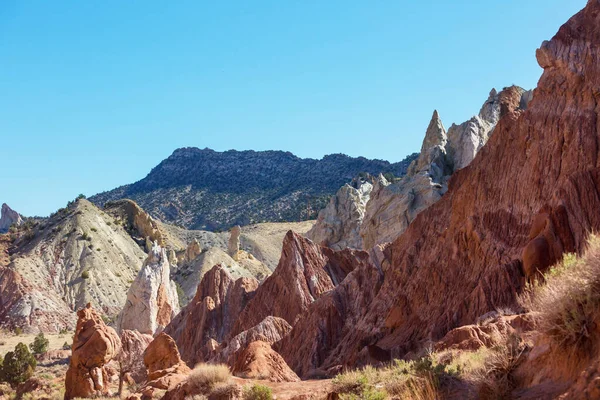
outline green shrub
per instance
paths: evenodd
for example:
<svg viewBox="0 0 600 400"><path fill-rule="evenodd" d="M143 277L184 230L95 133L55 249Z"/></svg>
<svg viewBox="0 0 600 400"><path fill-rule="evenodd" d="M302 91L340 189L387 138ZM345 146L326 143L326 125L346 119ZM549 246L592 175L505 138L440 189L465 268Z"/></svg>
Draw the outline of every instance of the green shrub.
<svg viewBox="0 0 600 400"><path fill-rule="evenodd" d="M90 276L89 271L83 271L81 275L81 278L85 280L85 279L89 279Z"/></svg>
<svg viewBox="0 0 600 400"><path fill-rule="evenodd" d="M34 355L40 355L46 353L48 349L49 345L49 339L45 338L44 334L40 332L35 338L33 342L29 346Z"/></svg>
<svg viewBox="0 0 600 400"><path fill-rule="evenodd" d="M17 326L14 330L14 332L16 336L20 336L23 332L22 328L18 327Z"/></svg>
<svg viewBox="0 0 600 400"><path fill-rule="evenodd" d="M93 232L97 232L97 229L94 227L93 227L89 229Z"/></svg>
<svg viewBox="0 0 600 400"><path fill-rule="evenodd" d="M14 386L24 382L32 376L37 365L35 358L30 352L26 345L22 343L18 343L13 352L8 352L4 358L1 373L2 380L3 380Z"/></svg>
<svg viewBox="0 0 600 400"><path fill-rule="evenodd" d="M272 392L271 388L263 385L256 384L251 387L247 387L244 391L244 397L243 395L244 400L272 400L273 398Z"/></svg>
<svg viewBox="0 0 600 400"><path fill-rule="evenodd" d="M72 346L68 342L64 342L63 346L62 347L63 350L71 350Z"/></svg>

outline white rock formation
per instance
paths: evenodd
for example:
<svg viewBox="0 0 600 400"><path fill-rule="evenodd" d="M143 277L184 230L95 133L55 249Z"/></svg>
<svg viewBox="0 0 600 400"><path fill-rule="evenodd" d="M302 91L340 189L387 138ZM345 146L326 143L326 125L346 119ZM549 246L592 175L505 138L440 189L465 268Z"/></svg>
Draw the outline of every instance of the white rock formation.
<svg viewBox="0 0 600 400"><path fill-rule="evenodd" d="M18 226L22 224L23 220L20 215L20 214L13 210L5 203L1 206L0 217L0 233L7 232L12 225Z"/></svg>
<svg viewBox="0 0 600 400"><path fill-rule="evenodd" d="M120 331L125 330L136 330L144 334L154 335L161 332L176 314L180 311L178 297L175 283L170 280L170 267L167 255L166 249L162 248L155 242L153 247L136 278L129 289L124 307L119 317L118 326Z"/></svg>
<svg viewBox="0 0 600 400"><path fill-rule="evenodd" d="M397 182L389 184L380 179L373 189L366 207L366 212L360 230L365 250L377 244L393 241L404 231L420 212L439 200L447 190L448 181L454 172L468 165L488 140L501 116L501 93L492 90L488 99L482 107L478 115L459 125L453 125L447 133L436 110L433 115L425 136L419 158L412 163L408 170L407 175ZM531 93L517 88L522 95L520 108L525 108L531 99Z"/></svg>
<svg viewBox="0 0 600 400"><path fill-rule="evenodd" d="M314 242L331 248L337 250L348 248L363 249L362 239L359 232L365 213L365 208L373 186L370 182L356 179L349 184L344 185L331 199L327 207L319 212L318 220L311 230L306 233L306 236Z"/></svg>
<svg viewBox="0 0 600 400"><path fill-rule="evenodd" d="M239 226L234 226L230 231L230 236L228 244L228 254L235 259L236 259L237 252L240 250L240 243L241 227Z"/></svg>

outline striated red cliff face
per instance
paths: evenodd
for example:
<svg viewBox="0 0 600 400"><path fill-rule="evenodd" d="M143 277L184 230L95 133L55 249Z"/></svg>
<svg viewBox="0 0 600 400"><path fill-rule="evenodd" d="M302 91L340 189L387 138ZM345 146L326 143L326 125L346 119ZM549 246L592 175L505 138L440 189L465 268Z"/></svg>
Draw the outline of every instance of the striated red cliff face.
<svg viewBox="0 0 600 400"><path fill-rule="evenodd" d="M257 290L256 294L243 311L234 327L232 335L236 335L258 324L269 316L281 317L293 326L297 319L309 306L316 299L339 284L354 267L357 260L365 259L369 256L361 251L347 250L338 252L322 247L291 231L284 238L281 258L276 269Z"/></svg>
<svg viewBox="0 0 600 400"><path fill-rule="evenodd" d="M228 337L237 317L253 295L258 285L258 280L251 278L241 278L235 281L222 265L216 265L210 271L206 273L199 285L195 297L171 322L165 329L165 333L171 336L176 342L183 360L192 366L199 362L204 361L209 357L211 350L206 346L215 341L219 343Z"/></svg>
<svg viewBox="0 0 600 400"><path fill-rule="evenodd" d="M474 322L477 317L497 307L512 305L526 282L559 258L564 251L580 251L588 232L600 229L600 105L600 0L591 0L585 8L565 24L550 42L545 42L536 54L544 71L531 103L525 113L517 108L517 94L504 96L501 119L491 139L470 165L457 173L451 180L449 190L441 200L418 216L403 235L385 249L381 267L385 277L381 288L370 302L366 292L377 286L372 279L378 279L374 274L349 291L350 277L334 290L316 301L294 327L288 339L283 340L278 350L297 373L304 376L312 369L326 369L340 365L355 365L376 358L398 356L415 349L426 341L438 339L454 327ZM314 343L306 344L307 338L314 338Z"/></svg>

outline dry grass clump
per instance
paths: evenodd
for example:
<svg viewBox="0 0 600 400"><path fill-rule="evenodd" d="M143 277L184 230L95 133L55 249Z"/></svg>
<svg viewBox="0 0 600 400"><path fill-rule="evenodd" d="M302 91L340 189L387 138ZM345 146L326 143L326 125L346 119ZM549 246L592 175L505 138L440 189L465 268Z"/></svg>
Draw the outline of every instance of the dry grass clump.
<svg viewBox="0 0 600 400"><path fill-rule="evenodd" d="M228 366L221 364L209 364L201 363L196 366L187 377L187 382L190 386L199 390L200 391L211 391L229 382L231 376Z"/></svg>
<svg viewBox="0 0 600 400"><path fill-rule="evenodd" d="M523 357L526 347L519 337L515 336L508 337L507 344L498 347L488 353L482 368L476 371L473 375L473 380L478 389L478 398L485 399L510 399L512 391L516 388L517 384L512 374L524 358Z"/></svg>
<svg viewBox="0 0 600 400"><path fill-rule="evenodd" d="M534 284L521 298L522 304L526 307L539 313L537 320L538 329L552 339L562 349L583 354L589 353L593 344L593 337L591 333L600 315L600 237L593 235L589 239L587 249L581 259L572 254L566 254L561 263L549 270L544 277L545 283Z"/></svg>

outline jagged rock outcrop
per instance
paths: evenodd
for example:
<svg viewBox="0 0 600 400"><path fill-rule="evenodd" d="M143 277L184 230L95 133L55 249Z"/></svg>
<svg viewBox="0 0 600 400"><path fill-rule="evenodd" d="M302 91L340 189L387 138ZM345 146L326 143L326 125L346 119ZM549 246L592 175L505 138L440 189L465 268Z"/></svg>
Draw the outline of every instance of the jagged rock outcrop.
<svg viewBox="0 0 600 400"><path fill-rule="evenodd" d="M163 332L158 335L150 344L144 352L143 360L147 370L148 378L146 385L147 388L166 389L166 390L174 388L177 384L183 381L191 371L190 369L182 360L175 341L168 335Z"/></svg>
<svg viewBox="0 0 600 400"><path fill-rule="evenodd" d="M121 331L121 350L116 359L120 367L120 388L124 381L130 384L139 384L145 382L147 378L147 371L143 361L143 356L144 352L153 339L152 335L143 334L137 331L127 330Z"/></svg>
<svg viewBox="0 0 600 400"><path fill-rule="evenodd" d="M89 304L77 312L78 318L77 326L75 331L70 362L65 381L65 400L72 399L76 397L88 398L108 394L108 376L104 366L119 354L121 343L119 337L114 329L105 325L99 314Z"/></svg>
<svg viewBox="0 0 600 400"><path fill-rule="evenodd" d="M237 225L230 229L230 237L228 243L228 253L231 257L235 259L237 258L237 254L240 249L240 244L241 226Z"/></svg>
<svg viewBox="0 0 600 400"><path fill-rule="evenodd" d="M351 275L361 273L357 268L341 285L315 301L280 345L279 352L300 376L311 367L325 370L339 366L360 365L363 355L376 355L382 359L399 357L422 346L425 342L439 340L451 329L473 323L479 316L497 308L514 305L531 272L524 268L524 251L533 240L546 243L536 246L538 269L546 270L558 252L580 252L585 245L588 233L600 230L600 148L597 144L600 133L598 100L600 86L600 0L590 0L585 9L568 21L551 41L543 43L536 56L544 71L526 111L521 110L522 92L508 90L501 101L501 118L488 142L468 166L456 172L450 182L448 192L437 202L421 213L402 235L384 249L380 266L385 277L378 291L372 278L364 277L358 291L346 291ZM341 309L337 304L356 304L355 312L350 315L331 311ZM339 324L352 322L352 329L340 330ZM531 238L544 225L542 239ZM325 322L339 315L337 323L329 325ZM312 365L297 360L310 360Z"/></svg>
<svg viewBox="0 0 600 400"><path fill-rule="evenodd" d="M392 173L396 176L403 176L414 155L408 157L403 161L393 164L379 160L369 160L362 157L354 158L340 154L328 155L319 160L299 158L288 152L276 151L235 151L217 152L210 149L180 148L159 164L142 180L89 198L100 205L112 200L127 198L134 200L154 217L162 221L173 223L191 229L226 230L236 225L244 226L260 222L300 221L314 218L314 210L319 210L326 206L328 199L342 186L360 173L365 172L375 176L381 173ZM309 200L310 208L306 207Z"/></svg>
<svg viewBox="0 0 600 400"><path fill-rule="evenodd" d="M365 208L370 196L373 186L370 182L359 179L355 179L349 184L344 185L331 199L327 207L320 211L317 221L313 228L305 235L314 242L327 247L337 250L348 248L362 249L363 245L360 233L360 229L365 213Z"/></svg>
<svg viewBox="0 0 600 400"><path fill-rule="evenodd" d="M257 325L247 330L240 333L229 340L222 343L220 347L215 348L215 356L211 358L210 362L225 363L231 366L236 362L240 351L246 348L251 342L260 341L273 345L283 339L292 329L291 325L283 319L278 317L268 316Z"/></svg>
<svg viewBox="0 0 600 400"><path fill-rule="evenodd" d="M380 176L371 193L360 230L365 249L369 249L376 244L391 242L403 232L419 213L439 200L447 191L449 179L454 172L467 166L488 140L500 117L504 114L527 107L531 94L518 87L514 86L497 93L494 89L478 115L460 125L452 125L447 133L438 114L435 110L426 132L419 157L409 166L406 176L391 184ZM515 96L519 97L517 104L506 100Z"/></svg>
<svg viewBox="0 0 600 400"><path fill-rule="evenodd" d="M205 274L218 264L223 265L234 280L243 277L262 280L272 272L261 262L245 251L239 251L237 255L237 261L235 260L222 250L213 246L202 253L191 262L181 264L178 269L173 279L179 283L187 299L191 299L195 296L198 286Z"/></svg>
<svg viewBox="0 0 600 400"><path fill-rule="evenodd" d="M316 299L339 284L354 267L356 252L349 250L338 252L317 245L303 237L291 231L285 236L280 262L273 274L266 279L257 290L255 295L241 313L231 335L236 335L258 324L268 316L274 316L282 318L293 326L297 319L309 306Z"/></svg>
<svg viewBox="0 0 600 400"><path fill-rule="evenodd" d="M210 356L212 349L206 346L212 341L221 342L229 336L235 320L254 293L259 284L255 278L240 278L235 281L223 265L216 265L204 276L198 287L195 297L168 326L165 330L176 342L184 361L191 365L204 361Z"/></svg>
<svg viewBox="0 0 600 400"><path fill-rule="evenodd" d="M136 278L129 289L123 310L119 316L119 330L136 330L145 334L154 335L162 331L179 312L179 301L175 284L170 278L170 267L167 257L167 252L155 242L153 247Z"/></svg>
<svg viewBox="0 0 600 400"><path fill-rule="evenodd" d="M238 356L231 370L233 375L248 379L265 379L274 382L295 382L300 380L298 376L292 371L279 354L272 349L270 344L262 341L254 341L247 346Z"/></svg>
<svg viewBox="0 0 600 400"><path fill-rule="evenodd" d="M5 203L3 203L0 212L0 233L4 233L8 231L11 226L19 226L23 224L23 220L20 214L12 209Z"/></svg>
<svg viewBox="0 0 600 400"><path fill-rule="evenodd" d="M125 223L125 227L130 231L135 231L140 238L149 238L151 243L157 242L160 246L165 246L165 242L162 234L156 221L134 201L127 199L122 199L105 204L105 210L112 215L120 217Z"/></svg>

